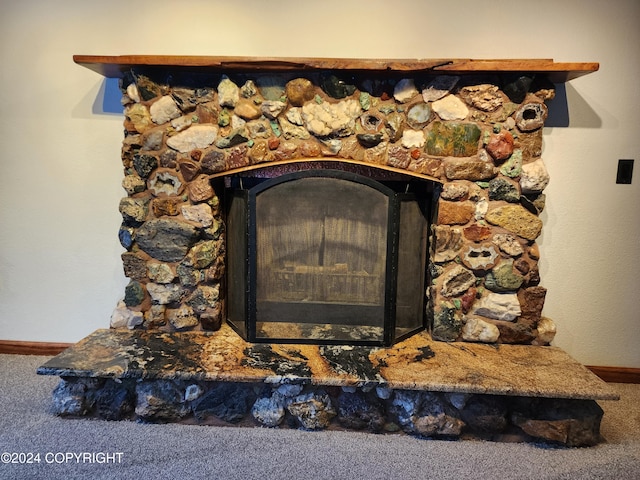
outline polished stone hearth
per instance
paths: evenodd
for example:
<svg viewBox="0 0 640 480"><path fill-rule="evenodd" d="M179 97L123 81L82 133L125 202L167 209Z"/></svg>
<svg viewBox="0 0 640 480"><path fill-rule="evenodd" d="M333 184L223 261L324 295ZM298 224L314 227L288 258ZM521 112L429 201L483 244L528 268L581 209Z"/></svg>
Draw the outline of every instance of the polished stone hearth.
<svg viewBox="0 0 640 480"><path fill-rule="evenodd" d="M109 329L99 330L39 367L38 374L62 376L62 381L54 393L53 410L58 415L96 416L108 419L133 419L156 422L179 421L318 429L329 428L355 428L378 432L404 432L425 437L461 438L471 435L486 438L528 440L541 439L572 446L592 445L599 441L599 424L602 413L595 400L618 399L610 387L559 348L512 345L489 345L434 342L425 331L391 347L253 344L243 340L225 324L217 333L179 332L170 333Z"/></svg>

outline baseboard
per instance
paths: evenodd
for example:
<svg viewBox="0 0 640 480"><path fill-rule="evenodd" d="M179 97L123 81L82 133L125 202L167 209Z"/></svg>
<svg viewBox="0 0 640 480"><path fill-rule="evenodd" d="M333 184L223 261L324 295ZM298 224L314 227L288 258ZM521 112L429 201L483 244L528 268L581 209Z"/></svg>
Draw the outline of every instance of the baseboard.
<svg viewBox="0 0 640 480"><path fill-rule="evenodd" d="M603 380L610 383L625 383L640 384L640 368L615 367L601 366L588 366L586 367Z"/></svg>
<svg viewBox="0 0 640 480"><path fill-rule="evenodd" d="M73 344L69 343L35 342L21 341L0 340L0 354L36 355L51 356L58 354ZM587 368L604 381L612 383L625 383L640 384L640 368L615 367L601 366L587 366Z"/></svg>
<svg viewBox="0 0 640 480"><path fill-rule="evenodd" d="M0 340L0 354L36 355L49 356L57 355L58 354L67 348L73 345L72 343L35 342L25 341Z"/></svg>

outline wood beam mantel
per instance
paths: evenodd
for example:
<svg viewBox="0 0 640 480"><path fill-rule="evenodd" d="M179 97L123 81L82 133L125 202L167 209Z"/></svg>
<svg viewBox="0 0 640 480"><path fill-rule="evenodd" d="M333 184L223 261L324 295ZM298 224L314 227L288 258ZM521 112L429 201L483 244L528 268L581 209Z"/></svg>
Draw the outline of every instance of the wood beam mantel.
<svg viewBox="0 0 640 480"><path fill-rule="evenodd" d="M429 72L446 74L497 73L537 73L546 74L554 83L562 83L599 70L599 64L595 62L556 62L551 59L362 59L267 57L197 56L157 55L119 55L115 56L97 55L73 55L74 62L109 78L119 78L127 71L137 67L207 71L304 71L337 70L381 72L405 72L410 73Z"/></svg>

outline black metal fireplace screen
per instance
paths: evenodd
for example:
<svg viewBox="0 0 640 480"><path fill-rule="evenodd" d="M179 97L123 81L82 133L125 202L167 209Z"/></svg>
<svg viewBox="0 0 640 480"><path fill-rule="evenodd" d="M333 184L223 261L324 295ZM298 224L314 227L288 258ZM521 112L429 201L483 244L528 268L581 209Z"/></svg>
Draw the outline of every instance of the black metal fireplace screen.
<svg viewBox="0 0 640 480"><path fill-rule="evenodd" d="M227 209L227 316L229 324L249 342L373 345L390 345L424 328L425 266L427 251L427 231L431 200L428 182L412 179L405 181L379 181L352 172L322 169L299 171L268 179L231 177L226 193Z"/></svg>

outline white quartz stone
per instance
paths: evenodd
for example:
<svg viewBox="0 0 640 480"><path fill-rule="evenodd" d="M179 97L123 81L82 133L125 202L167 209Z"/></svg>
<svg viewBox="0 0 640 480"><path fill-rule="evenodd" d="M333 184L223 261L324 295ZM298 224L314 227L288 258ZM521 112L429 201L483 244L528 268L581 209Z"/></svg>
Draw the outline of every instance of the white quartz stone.
<svg viewBox="0 0 640 480"><path fill-rule="evenodd" d="M149 189L153 194L157 196L161 194L172 195L177 195L180 191L182 187L182 183L178 177L178 176L168 171L161 171L154 174L149 182Z"/></svg>
<svg viewBox="0 0 640 480"><path fill-rule="evenodd" d="M442 120L462 120L466 118L469 113L469 111L464 102L454 95L447 95L447 96L433 103L432 108Z"/></svg>
<svg viewBox="0 0 640 480"><path fill-rule="evenodd" d="M281 101L277 101L265 100L261 105L260 109L263 115L267 118L271 120L275 120L286 107L286 103Z"/></svg>
<svg viewBox="0 0 640 480"><path fill-rule="evenodd" d="M171 148L183 153L185 153L195 149L205 148L213 143L217 137L218 129L216 126L209 124L201 124L195 125L171 137L167 141L167 145Z"/></svg>
<svg viewBox="0 0 640 480"><path fill-rule="evenodd" d="M299 126L303 126L304 122L302 116L302 111L300 107L291 107L286 113L286 117L288 121L295 125Z"/></svg>
<svg viewBox="0 0 640 480"><path fill-rule="evenodd" d="M242 118L237 115L232 115L231 120L231 126L232 130L236 130L244 128L247 122L246 120Z"/></svg>
<svg viewBox="0 0 640 480"><path fill-rule="evenodd" d="M311 102L305 104L302 108L302 118L306 127L313 135L321 137L330 135L347 136L353 134L355 130L355 121L362 112L361 106L357 100L349 99L334 104L325 102L319 104Z"/></svg>
<svg viewBox="0 0 640 480"><path fill-rule="evenodd" d="M172 97L168 95L165 95L153 103L149 109L152 121L157 124L163 124L181 116L181 111Z"/></svg>
<svg viewBox="0 0 640 480"><path fill-rule="evenodd" d="M133 329L137 326L142 324L144 320L143 313L130 310L123 301L120 301L112 314L110 320L110 326L113 328L125 328Z"/></svg>
<svg viewBox="0 0 640 480"><path fill-rule="evenodd" d="M402 138L401 142L403 147L408 148L419 148L423 147L426 141L425 135L423 131L407 129L403 131Z"/></svg>
<svg viewBox="0 0 640 480"><path fill-rule="evenodd" d="M473 314L498 320L508 321L512 321L521 315L521 308L516 293L489 293L482 297L476 304L472 312Z"/></svg>
<svg viewBox="0 0 640 480"><path fill-rule="evenodd" d="M543 160L540 158L535 161L527 164L522 164L522 171L520 179L520 183L521 189L523 194L532 193L538 193L543 191L549 183L550 177Z"/></svg>
<svg viewBox="0 0 640 480"><path fill-rule="evenodd" d="M129 84L126 90L127 95L133 102L138 103L140 102L140 98L138 89L135 83L130 83L132 84Z"/></svg>
<svg viewBox="0 0 640 480"><path fill-rule="evenodd" d="M462 336L464 340L469 341L489 343L493 343L497 341L500 334L499 329L494 325L481 319L474 317L468 317L462 331Z"/></svg>

